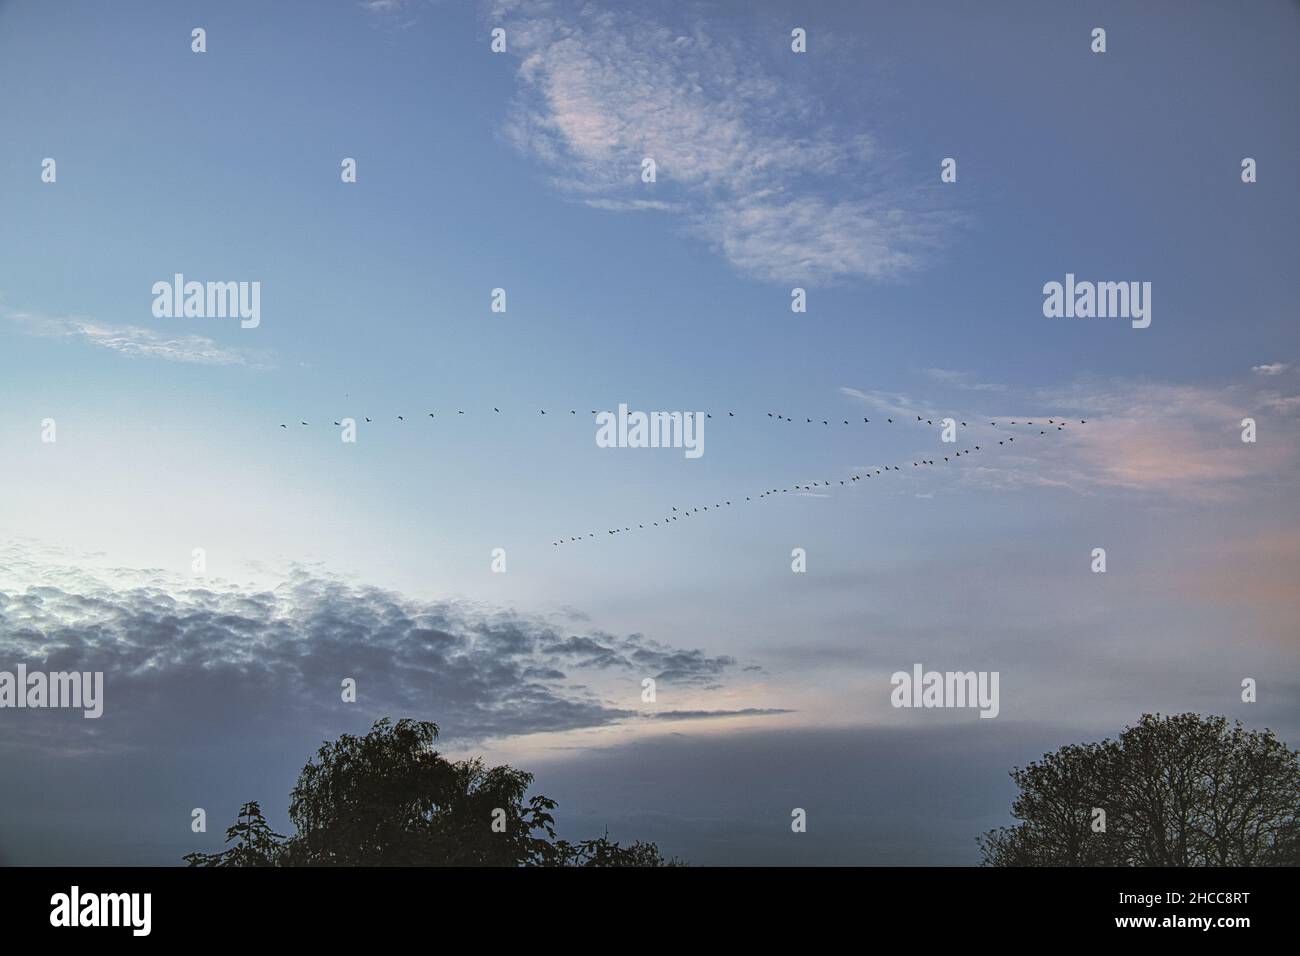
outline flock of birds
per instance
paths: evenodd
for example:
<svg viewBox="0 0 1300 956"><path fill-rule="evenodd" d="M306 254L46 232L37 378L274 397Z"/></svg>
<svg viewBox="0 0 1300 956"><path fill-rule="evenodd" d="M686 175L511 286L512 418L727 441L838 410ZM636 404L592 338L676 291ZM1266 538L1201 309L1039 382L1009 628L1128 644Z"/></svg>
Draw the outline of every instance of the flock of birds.
<svg viewBox="0 0 1300 956"><path fill-rule="evenodd" d="M797 422L797 417L768 411L767 418L789 422ZM1061 430L1068 423L1064 420L1048 419L1047 423ZM831 419L813 418L805 418L805 424L814 424L819 420L825 426L829 425ZM918 415L915 420L930 425L934 424L933 418L928 419ZM397 422L406 422L403 415L395 415ZM842 425L851 425L850 419L841 419ZM862 422L867 425L871 422L871 418L863 417ZM727 417L736 418L734 411L727 411ZM895 424L893 417L886 417L886 423ZM465 410L458 409L456 415L466 415ZM428 418L437 418L434 411L428 413ZM300 426L309 427L311 423L300 421ZM544 409L540 409L539 414L544 416L549 413ZM1017 421L1011 420L1002 424L1016 425ZM341 421L335 420L331 424L341 427ZM968 423L963 421L957 423L962 427L967 427ZM363 416L365 422L372 423L372 418ZM500 414L499 407L493 407L492 412ZM707 419L713 419L712 413L704 413ZM577 416L576 410L571 409L568 414ZM1034 422L1026 420L1023 424L1033 426ZM594 416L601 413L592 409L590 414ZM279 428L288 428L288 424L280 423ZM992 421L989 425L996 426L998 422ZM1080 420L1080 424L1086 424L1086 420ZM1039 433L1046 434L1045 428Z"/></svg>
<svg viewBox="0 0 1300 956"><path fill-rule="evenodd" d="M812 491L818 489L845 486L893 471L901 472L901 465L884 465L850 475L842 479L819 481L782 488L769 488L743 497L743 502L751 502L778 495ZM740 496L682 510L672 506L672 511L658 520L607 529L606 537L660 527L690 516L723 509L741 501ZM967 457L982 450L980 443L963 449L953 449L951 454L930 458L921 457L911 462L913 468L936 466L939 457L948 464L963 456ZM552 542L554 547L598 539L598 532L590 531L582 534L562 537ZM1039 436L1046 436L1049 427L1061 432L1070 422L1057 418L1047 418L1045 425L1040 418ZM775 422L798 423L798 417L770 411L765 416ZM827 427L835 417L804 417L804 425L814 425L818 422ZM1002 425L1034 427L1033 420L1005 420ZM935 419L917 415L913 424L935 425ZM1014 442L1016 437L1010 435L997 441L999 447ZM856 423L856 419L840 418L841 427ZM885 422L892 425L904 422L902 417L897 423L893 417L885 416ZM969 427L967 421L953 422L961 428ZM405 423L405 415L396 415L396 421ZM726 418L736 418L734 411L727 411ZM863 417L862 424L871 424L871 418ZM998 427L999 421L989 421L989 426ZM539 409L539 415L548 415L547 409ZM466 414L462 408L455 412L461 417ZM310 427L308 422L300 421L300 427ZM501 414L499 407L493 407L493 413ZM435 412L428 412L428 418L436 418ZM576 409L571 409L568 414L576 416ZM712 413L705 413L707 419L713 419ZM364 417L364 422L371 423L372 418ZM1078 424L1087 424L1086 419L1080 419ZM340 421L333 421L334 426L341 426ZM281 423L280 428L288 428L287 424ZM591 410L593 416L599 414L596 410Z"/></svg>
<svg viewBox="0 0 1300 956"><path fill-rule="evenodd" d="M744 502L756 501L779 495L848 486L890 472L902 472L901 465L883 465L836 480L816 481L806 484L797 484L784 488L770 488L743 497ZM708 513L711 507L715 512L733 506L733 499L724 499L715 503L681 510L674 506L671 513L658 520L606 530L607 536L622 534L664 526L695 514ZM980 443L964 449L954 449L951 454L929 458L921 457L911 462L913 469L935 466L939 457L948 464L963 456L967 457L982 450ZM563 537L552 542L553 547L597 539L598 535L595 531L573 536ZM1049 418L1046 424L1061 432L1068 423L1062 419ZM1014 442L1016 437L1010 435L996 442L1000 447ZM797 419L774 413L767 414L775 420L797 421ZM814 424L819 420L828 427L830 419L805 418L804 424ZM934 424L934 420L916 416L916 423ZM1018 425L1020 420L1010 420L1002 424ZM1039 435L1047 435L1047 428L1040 428ZM1033 426L1033 421L1025 420L1024 426ZM967 421L957 423L962 427L968 427ZM893 424L894 418L886 417L886 422ZM842 425L850 424L849 419L842 419ZM991 420L990 425L996 427L999 423ZM863 423L870 423L870 419L863 417ZM1079 424L1087 424L1086 419L1080 419ZM734 502L742 503L738 495Z"/></svg>

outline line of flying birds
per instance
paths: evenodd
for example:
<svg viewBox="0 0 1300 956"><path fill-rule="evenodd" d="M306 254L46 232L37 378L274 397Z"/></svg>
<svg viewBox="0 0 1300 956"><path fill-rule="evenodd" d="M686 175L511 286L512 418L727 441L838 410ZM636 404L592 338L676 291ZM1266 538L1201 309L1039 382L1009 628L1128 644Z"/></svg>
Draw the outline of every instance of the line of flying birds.
<svg viewBox="0 0 1300 956"><path fill-rule="evenodd" d="M714 504L680 510L673 506L672 513L648 524L652 528L662 526L691 515L732 506L733 501L725 499ZM834 486L834 482L830 480L803 485L796 484L787 488L774 488L744 497L745 502L764 499L771 496ZM862 474L854 474L837 481L840 487L891 471L901 471L901 465L887 465L880 468L868 469ZM562 537L552 542L553 546L595 539L599 536L593 531L581 535ZM885 422L891 424L901 423L934 425L936 419L915 415L915 423L901 415L897 423L893 417L885 416ZM948 463L961 456L968 456L981 450L981 445L977 444L970 448L955 451L949 456L942 456L944 462ZM607 530L607 536L647 529L646 522ZM798 422L798 417L776 412L767 412L765 417L774 421ZM828 427L837 416L824 418L820 417L804 417L804 424L821 424ZM1047 418L1045 424L1061 432L1069 422L1059 418ZM914 468L935 466L938 458L919 458L911 462ZM1003 420L1003 425L1034 426L1034 420ZM856 423L856 419L840 418L841 427ZM998 440L999 447L1015 441L1013 436ZM1047 428L1040 417L1040 435L1047 435ZM966 421L954 421L959 427L969 427ZM396 421L405 423L405 415L396 415ZM734 411L727 411L726 418L736 418ZM862 417L862 424L871 424L870 417ZM501 414L500 407L492 407L493 414ZM461 417L466 414L463 409L457 409L456 414ZM539 415L548 415L547 409L539 409ZM997 427L999 421L989 421L990 426ZM435 412L428 412L428 418L436 418ZM310 427L308 422L300 421L300 426ZM363 416L365 422L372 423L372 418ZM568 414L576 416L576 409L571 409ZM341 421L333 421L333 425L341 427ZM712 413L705 413L707 419L713 419ZM1080 419L1079 424L1087 424L1087 419ZM279 427L288 428L287 424L281 423ZM591 410L592 415L600 414L595 410Z"/></svg>
<svg viewBox="0 0 1300 956"><path fill-rule="evenodd" d="M766 412L767 418L789 422L797 422L797 416L787 416L780 413ZM819 421L825 426L829 426L830 422L835 416L824 418L805 417L805 424L814 424ZM1068 423L1062 419L1048 419L1047 424L1055 426L1059 430ZM917 415L915 420L930 425L934 425L934 419ZM856 422L856 418L852 421L845 417L841 422L844 427ZM398 422L406 422L403 415L394 416ZM736 418L734 411L727 411L727 418ZM1016 419L1002 423L1013 425L1020 424ZM871 418L863 417L862 422L867 425L871 422ZM548 415L547 409L539 409L539 415ZM885 422L894 424L895 420L891 417L886 417ZM427 412L428 418L436 418L435 412ZM363 416L365 423L372 423L372 418ZM331 423L342 428L341 421L335 420ZM493 407L492 411L497 414L501 413L499 407ZM307 421L300 421L300 426L311 426ZM1025 420L1024 425L1033 426L1033 421ZM457 410L456 415L465 415L465 410ZM705 413L707 419L713 419L712 413ZM571 409L568 414L576 416L576 410ZM968 423L961 420L960 426L967 427ZM288 428L288 424L282 423L278 427ZM596 409L589 413L595 415L600 414ZM991 421L989 425L996 426L997 421ZM1080 420L1080 424L1086 424L1086 420Z"/></svg>
<svg viewBox="0 0 1300 956"><path fill-rule="evenodd" d="M733 505L733 500L724 499L711 505L680 510L672 506L672 513L648 524L651 528L664 526L683 517L689 518L693 514L710 511L710 506L716 511ZM830 488L835 486L835 480L797 485L786 488L773 488L744 497L745 503L792 492L809 491L818 488ZM889 471L901 472L901 465L886 465L878 468L869 468L862 474L854 474L838 481L838 486L846 486L858 481L870 479L873 474L879 476ZM575 536L562 537L551 544L558 547L567 543L577 543L598 538L596 531ZM941 456L944 462L949 463L964 455L968 456L981 450L981 444L970 448L953 451L952 456ZM621 528L607 529L607 536L627 533L648 528L646 522ZM937 458L919 458L911 463L914 468L936 465ZM1048 419L1047 424L1055 427L1058 431L1063 430L1067 422L1059 419ZM999 447L1015 441L1013 436L998 440ZM917 415L917 420L933 424L933 420L927 420ZM1040 428L1039 435L1047 435L1047 429ZM1032 421L1025 420L1024 425L1033 425ZM1011 421L1007 423L1017 425L1019 421ZM1086 424L1086 420L1080 420L1080 424ZM893 422L893 418L887 418L888 422ZM996 421L989 424L996 426ZM736 502L741 501L737 495ZM960 422L964 426L968 423Z"/></svg>

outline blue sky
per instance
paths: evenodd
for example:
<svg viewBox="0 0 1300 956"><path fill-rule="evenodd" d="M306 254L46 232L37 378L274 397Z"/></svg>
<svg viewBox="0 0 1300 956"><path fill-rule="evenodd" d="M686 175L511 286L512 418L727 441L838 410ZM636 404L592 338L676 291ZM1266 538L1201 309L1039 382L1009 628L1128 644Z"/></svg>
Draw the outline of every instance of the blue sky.
<svg viewBox="0 0 1300 956"><path fill-rule="evenodd" d="M89 665L118 657L89 637L152 621L146 660L171 659L178 672L153 695L117 692L142 676L128 655L102 729L49 770L41 714L24 714L18 742L38 780L77 779L76 761L119 759L105 737L172 713L170 692L215 660L230 665L238 711L284 720L284 733L242 763L215 689L192 737L159 739L156 771L182 781L180 749L203 757L197 783L152 796L134 828L154 835L175 806L275 802L316 742L396 711L438 720L454 743L533 767L583 824L640 829L699 862L754 859L775 807L844 799L859 785L837 773L854 732L905 731L917 767L976 735L980 784L955 779L947 823L888 853L854 814L891 821L910 796L868 792L814 850L774 842L764 860L971 862L974 834L1004 818L1007 769L1061 743L1117 731L1145 710L1200 709L1297 734L1294 583L1300 556L1294 477L1300 381L1292 274L1296 245L1295 5L1004 3L993 12L959 4L780 4L306 3L42 4L9 0L0 14L0 450L5 460L2 646L41 659L71 639ZM271 680L269 693L321 697L282 712L256 696L240 640L137 606L149 587L196 614L228 601L252 629L290 619L310 639L323 593L363 607L334 628L308 682ZM516 685L464 683L453 701L422 690L430 662L405 666L370 588L412 620L432 606L455 633L530 635ZM761 812L721 781L686 809L694 778L656 778L659 803L603 790L590 768L627 762L628 748L689 748L691 765L752 767L791 744L826 763L746 783L767 793ZM912 663L1002 671L1003 715L892 711L887 675ZM946 447L916 416L982 421L1053 415L1090 424L944 469L910 469ZM596 448L590 409L707 410L706 454ZM1065 277L1153 283L1153 324L1044 318L1041 286ZM190 279L260 281L262 322L153 318L151 285L180 271ZM528 667L553 667L553 634L602 640L631 664L571 663L537 700ZM898 476L738 505L761 490L839 478L885 463L906 463ZM642 676L666 675L656 709L734 714L670 723L636 718ZM55 815L11 792L12 815L65 834L96 809L71 804ZM605 531L730 498L737 506L655 531L609 537ZM373 674L353 710L333 703L332 674ZM1255 706L1238 701L1239 679L1269 674L1273 682ZM371 416L351 446L328 423ZM189 574L193 548L207 550L208 579ZM1111 556L1107 576L1087 571L1096 546ZM1259 420L1259 443L1239 442L1244 416ZM1242 157L1258 159L1259 182L1241 183ZM808 289L808 313L790 312L793 286ZM792 27L808 30L808 53L790 52ZM958 159L957 183L939 182L942 158ZM358 183L340 182L341 158L357 159ZM640 182L641 157L656 157L658 181ZM508 53L488 50L494 26L507 29ZM793 547L808 551L808 573L790 573ZM1093 27L1107 28L1107 53L1089 51ZM57 588L68 602L31 603L41 588ZM193 27L207 29L207 53L190 52ZM557 536L586 532L591 542L555 549ZM495 287L507 289L507 313L488 310ZM508 573L490 572L495 547L507 549ZM43 158L57 160L57 183L40 181ZM57 443L39 441L44 418L57 421ZM491 653L453 655L489 671ZM85 611L91 593L116 611Z"/></svg>

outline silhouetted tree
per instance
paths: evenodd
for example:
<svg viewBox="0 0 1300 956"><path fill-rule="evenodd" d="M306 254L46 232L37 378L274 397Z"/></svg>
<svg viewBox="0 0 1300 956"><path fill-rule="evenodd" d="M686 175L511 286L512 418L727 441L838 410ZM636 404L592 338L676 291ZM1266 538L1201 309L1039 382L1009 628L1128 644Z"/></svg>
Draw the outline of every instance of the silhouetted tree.
<svg viewBox="0 0 1300 956"><path fill-rule="evenodd" d="M291 795L290 817L298 831L288 840L270 832L255 802L241 809L241 821L228 831L226 840L239 839L235 847L218 854L191 853L184 858L192 866L326 866L330 865L507 866L668 866L655 844L639 842L623 848L604 837L575 844L555 840L552 799L539 795L525 798L534 775L506 766L489 768L478 758L451 762L432 749L439 730L432 722L403 719L394 724L383 718L363 737L346 734L323 746L301 772ZM251 807L260 826L250 828L242 819Z"/></svg>
<svg viewBox="0 0 1300 956"><path fill-rule="evenodd" d="M637 840L625 848L609 840L607 833L600 838L573 843L558 841L554 847L554 857L547 865L581 867L661 867L684 866L683 862L676 859L668 860L663 857L656 844Z"/></svg>
<svg viewBox="0 0 1300 956"><path fill-rule="evenodd" d="M1269 731L1249 731L1220 717L1187 713L1174 716L1144 715L1137 725L1124 729L1118 740L1064 747L1010 773L1020 791L1011 809L1019 825L987 831L979 840L986 866L1235 866L1300 864L1300 755ZM1094 807L1105 811L1105 831L1093 832Z"/></svg>
<svg viewBox="0 0 1300 956"><path fill-rule="evenodd" d="M234 846L216 854L191 853L182 858L192 866L219 866L264 867L276 866L281 863L285 848L283 835L275 833L264 818L258 802L254 801L245 804L240 808L236 823L226 830L226 843L234 842Z"/></svg>

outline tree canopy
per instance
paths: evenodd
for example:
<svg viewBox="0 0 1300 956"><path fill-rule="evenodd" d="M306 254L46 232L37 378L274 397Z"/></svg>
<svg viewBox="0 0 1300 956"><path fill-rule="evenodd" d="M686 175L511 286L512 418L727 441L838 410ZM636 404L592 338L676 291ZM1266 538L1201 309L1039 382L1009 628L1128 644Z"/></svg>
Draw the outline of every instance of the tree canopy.
<svg viewBox="0 0 1300 956"><path fill-rule="evenodd" d="M439 729L430 721L382 719L364 737L347 734L323 745L303 769L291 794L289 814L297 833L287 838L270 830L256 801L242 806L236 823L226 831L227 850L215 853L190 853L183 859L192 866L661 866L677 863L665 860L655 844L638 841L624 847L605 836L575 843L555 839L554 801L542 795L526 796L534 775L506 766L488 767L479 758L451 762L433 749Z"/></svg>
<svg viewBox="0 0 1300 956"><path fill-rule="evenodd" d="M1010 773L1020 790L1010 811L1020 824L989 831L979 838L985 866L1243 866L1300 864L1300 755L1269 731L1249 731L1220 717L1187 713L1173 716L1147 714L1113 740L1066 746Z"/></svg>

